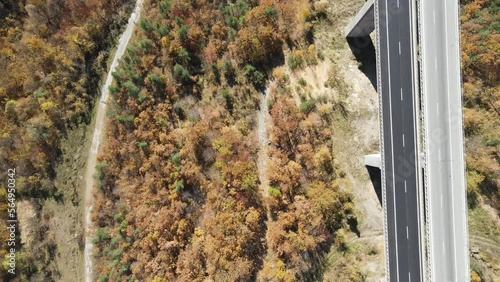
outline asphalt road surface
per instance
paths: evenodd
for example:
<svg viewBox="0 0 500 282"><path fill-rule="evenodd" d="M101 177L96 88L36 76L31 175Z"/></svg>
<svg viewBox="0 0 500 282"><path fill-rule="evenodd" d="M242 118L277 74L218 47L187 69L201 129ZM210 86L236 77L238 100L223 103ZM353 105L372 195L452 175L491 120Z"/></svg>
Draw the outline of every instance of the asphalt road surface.
<svg viewBox="0 0 500 282"><path fill-rule="evenodd" d="M456 282L469 281L467 215L463 151L463 139L461 105L459 46L459 11L458 0L445 1L423 0L420 7L421 23L423 102L425 111L426 155L426 183L428 198L430 261L432 281L451 281Z"/></svg>
<svg viewBox="0 0 500 282"><path fill-rule="evenodd" d="M414 35L416 31L411 18L415 17L410 0L378 0L375 8L379 29L377 38L379 47L378 54L379 82L378 84L382 109L382 136L383 182L385 194L383 198L386 215L386 243L388 258L388 278L392 281L422 281L421 239L420 234L418 185L419 179L417 164L417 143L418 133L416 120L415 91L414 86L419 83L415 80L414 51Z"/></svg>

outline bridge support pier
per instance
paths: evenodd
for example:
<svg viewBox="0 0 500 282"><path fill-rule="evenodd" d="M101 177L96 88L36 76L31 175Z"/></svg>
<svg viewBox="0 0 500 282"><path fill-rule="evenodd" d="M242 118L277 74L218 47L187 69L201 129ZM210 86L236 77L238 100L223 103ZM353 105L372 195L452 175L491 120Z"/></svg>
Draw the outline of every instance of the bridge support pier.
<svg viewBox="0 0 500 282"><path fill-rule="evenodd" d="M374 12L374 0L367 0L366 2L347 27L345 31L346 37L360 37L367 36L375 29Z"/></svg>
<svg viewBox="0 0 500 282"><path fill-rule="evenodd" d="M381 169L381 155L379 154L371 154L369 155L365 155L364 160L365 166L373 167Z"/></svg>

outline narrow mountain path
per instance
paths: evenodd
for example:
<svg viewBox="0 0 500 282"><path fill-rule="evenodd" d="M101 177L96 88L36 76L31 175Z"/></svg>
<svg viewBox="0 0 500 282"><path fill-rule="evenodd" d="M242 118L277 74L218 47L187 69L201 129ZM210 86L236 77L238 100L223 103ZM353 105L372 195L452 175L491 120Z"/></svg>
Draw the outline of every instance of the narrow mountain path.
<svg viewBox="0 0 500 282"><path fill-rule="evenodd" d="M268 85L261 98L257 121L257 131L259 148L257 164L260 184L259 189L263 202L263 208L265 209L267 220L265 221L266 227L265 241L268 242L269 226L272 220L271 211L267 203L267 197L269 197L269 180L267 174L267 170L269 157L268 152L269 144L268 129L271 123L267 101L268 101L271 85ZM271 259L275 255L273 250L267 246L266 255L265 253L264 261Z"/></svg>
<svg viewBox="0 0 500 282"><path fill-rule="evenodd" d="M101 97L96 106L96 116L93 137L89 155L88 156L85 177L84 197L85 233L84 264L85 262L85 281L89 282L93 281L92 252L92 224L91 220L92 204L92 190L94 186L94 177L97 155L102 138L102 134L104 130L107 102L109 95L109 87L113 80L112 74L118 65L120 59L124 53L131 37L135 26L139 18L142 7L143 0L137 0L133 11L130 17L125 30L121 36L119 42L116 52L109 70L104 84L101 89Z"/></svg>
<svg viewBox="0 0 500 282"><path fill-rule="evenodd" d="M268 149L268 142L269 144L268 134L267 130L270 119L267 101L269 94L271 88L267 87L264 94L261 98L260 104L260 108L258 114L258 123L257 130L259 143L258 162L258 169L260 184L260 190L263 200L268 196L268 191L269 181L267 175Z"/></svg>

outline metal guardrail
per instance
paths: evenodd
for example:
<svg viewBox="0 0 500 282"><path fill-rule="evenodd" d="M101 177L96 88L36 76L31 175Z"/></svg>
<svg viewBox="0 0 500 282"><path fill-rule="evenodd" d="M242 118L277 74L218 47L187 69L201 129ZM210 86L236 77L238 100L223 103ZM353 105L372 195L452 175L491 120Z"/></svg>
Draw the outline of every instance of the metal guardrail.
<svg viewBox="0 0 500 282"><path fill-rule="evenodd" d="M425 217L425 223L423 226L425 234L425 239L423 243L424 252L425 272L425 281L431 281L432 273L432 269L430 263L429 257L430 251L430 236L429 229L427 223L430 215L429 212L429 208L424 209ZM422 138L422 146L421 146L423 157L421 161L423 172L424 199L424 203L425 207L429 207L428 190L427 163L426 138ZM422 96L422 91L419 92L420 108L420 120L422 135L425 136L427 135L425 124L425 106L424 100ZM417 25L418 31L422 30L421 29L422 24L421 21L422 7L420 0L416 0L417 6ZM418 59L419 69L419 75L421 79L423 76L423 70L421 62L421 52L419 46L417 55ZM423 89L423 80L419 79L419 85L421 90ZM419 42L423 41L422 40L422 33L418 32Z"/></svg>
<svg viewBox="0 0 500 282"><path fill-rule="evenodd" d="M417 47L417 58L419 78L419 86L418 97L420 109L419 120L420 129L422 136L426 136L425 117L425 104L422 96L423 82L422 78L423 76L423 70L421 62L420 42L422 41L421 28L421 0L415 0L416 4L418 40L419 43ZM429 242L430 236L429 229L427 224L429 217L429 210L421 207L424 210L421 212L425 214L422 219L424 223L422 226L424 234L422 242L423 254L422 252L423 261L424 281L431 281L431 273L430 260L429 262L430 246ZM423 184L423 205L427 208L429 204L428 195L427 162L426 153L426 138L422 138L419 155L421 167Z"/></svg>
<svg viewBox="0 0 500 282"><path fill-rule="evenodd" d="M382 199L383 204L384 218L384 234L388 234L388 216L386 206L387 208L386 185L385 172L384 149L384 138L380 138L381 166L380 165L381 173ZM376 0L374 4L374 13L375 27L377 46L380 46L380 41L379 16L379 5L377 0ZM380 48L375 48L376 52L377 84L377 88L380 92L382 87L381 68L380 59L381 57L380 52ZM389 247L388 236L384 236L384 242L386 265L386 280L390 282L390 278L389 271L390 267L389 256ZM379 122L380 136L383 137L383 113L379 110ZM379 95L379 109L383 109L382 108L382 104L383 102L382 95Z"/></svg>

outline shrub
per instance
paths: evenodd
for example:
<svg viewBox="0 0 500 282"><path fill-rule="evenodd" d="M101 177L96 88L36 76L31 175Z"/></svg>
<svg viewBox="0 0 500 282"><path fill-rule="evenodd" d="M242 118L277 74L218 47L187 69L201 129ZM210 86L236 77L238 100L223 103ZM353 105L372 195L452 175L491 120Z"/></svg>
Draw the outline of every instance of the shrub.
<svg viewBox="0 0 500 282"><path fill-rule="evenodd" d="M245 174L242 179L241 188L245 190L249 190L254 188L257 187L258 179L258 175L255 173L251 171Z"/></svg>
<svg viewBox="0 0 500 282"><path fill-rule="evenodd" d="M276 102L277 101L273 98L268 98L266 102L267 102L268 109L271 110L274 105Z"/></svg>
<svg viewBox="0 0 500 282"><path fill-rule="evenodd" d="M99 279L99 282L108 282L109 280L109 275L110 277L109 273L107 274L102 274Z"/></svg>
<svg viewBox="0 0 500 282"><path fill-rule="evenodd" d="M181 160L181 155L178 151L178 153L176 153L173 155L172 155L171 159L172 163L177 164L179 164Z"/></svg>
<svg viewBox="0 0 500 282"><path fill-rule="evenodd" d="M183 62L188 62L190 59L188 51L184 48L181 47L178 52L178 54L177 54L179 59Z"/></svg>
<svg viewBox="0 0 500 282"><path fill-rule="evenodd" d="M489 138L485 138L485 142L486 146L496 147L496 146L500 145L500 138L492 137L487 137Z"/></svg>
<svg viewBox="0 0 500 282"><path fill-rule="evenodd" d="M314 99L310 99L300 104L299 108L301 112L306 113L307 113L314 109L316 101Z"/></svg>
<svg viewBox="0 0 500 282"><path fill-rule="evenodd" d="M139 93L139 94L137 98L138 102L141 103L146 100L149 96L146 93L143 92Z"/></svg>
<svg viewBox="0 0 500 282"><path fill-rule="evenodd" d="M13 118L17 116L15 109L17 105L17 101L13 100L9 100L5 105L5 113L8 117Z"/></svg>
<svg viewBox="0 0 500 282"><path fill-rule="evenodd" d="M316 51L317 58L318 57L321 61L325 60L325 56L323 50L319 49Z"/></svg>
<svg viewBox="0 0 500 282"><path fill-rule="evenodd" d="M293 70L299 68L303 64L303 60L302 57L298 56L294 54L290 54L287 60L288 66Z"/></svg>
<svg viewBox="0 0 500 282"><path fill-rule="evenodd" d="M45 89L39 88L37 90L33 92L33 96L37 98L44 98L48 96L49 96L49 94Z"/></svg>
<svg viewBox="0 0 500 282"><path fill-rule="evenodd" d="M142 141L138 143L138 147L142 149L148 146L148 143L146 141Z"/></svg>
<svg viewBox="0 0 500 282"><path fill-rule="evenodd" d="M149 19L145 18L147 19L142 19L140 22L140 27L146 32L151 32L153 29L153 24L151 19Z"/></svg>
<svg viewBox="0 0 500 282"><path fill-rule="evenodd" d="M184 83L190 81L190 74L188 70L183 66L179 64L176 64L174 67L174 76L182 82Z"/></svg>
<svg viewBox="0 0 500 282"><path fill-rule="evenodd" d="M147 39L142 39L139 43L139 47L144 51L148 51L152 48L153 44L153 42L151 40Z"/></svg>
<svg viewBox="0 0 500 282"><path fill-rule="evenodd" d="M244 73L247 78L255 85L261 85L264 81L265 78L263 73L259 71L253 66L249 64L247 64L244 68Z"/></svg>
<svg viewBox="0 0 500 282"><path fill-rule="evenodd" d="M96 164L97 177L98 179L102 179L104 177L104 173L103 170L107 165L107 163L105 162L100 162Z"/></svg>
<svg viewBox="0 0 500 282"><path fill-rule="evenodd" d="M119 229L120 231L128 226L128 222L127 220L123 220L119 226Z"/></svg>
<svg viewBox="0 0 500 282"><path fill-rule="evenodd" d="M159 37L164 37L168 35L170 31L169 27L166 25L164 25L159 23L158 25L157 23L157 30Z"/></svg>
<svg viewBox="0 0 500 282"><path fill-rule="evenodd" d="M112 72L112 75L114 79L117 83L119 83L124 80L125 74L123 72L119 71L114 71L116 72Z"/></svg>
<svg viewBox="0 0 500 282"><path fill-rule="evenodd" d="M232 66L231 61L227 59L224 59L222 63L222 69L226 72L230 73L234 72L234 70Z"/></svg>
<svg viewBox="0 0 500 282"><path fill-rule="evenodd" d="M158 5L159 8L163 17L163 18L167 18L168 14L170 11L171 4L171 0L163 0L165 1L161 1Z"/></svg>
<svg viewBox="0 0 500 282"><path fill-rule="evenodd" d="M189 26L187 25L183 25L179 28L178 33L179 37L181 40L185 40L187 37L189 30Z"/></svg>
<svg viewBox="0 0 500 282"><path fill-rule="evenodd" d="M120 116L119 116L115 119L120 123L133 123L134 121L134 116L130 115L122 115Z"/></svg>
<svg viewBox="0 0 500 282"><path fill-rule="evenodd" d="M228 40L230 40L234 38L237 33L237 32L234 28L230 27L228 30Z"/></svg>
<svg viewBox="0 0 500 282"><path fill-rule="evenodd" d="M183 190L184 189L184 185L183 180L178 180L180 181L176 181L174 190L176 191L174 192L179 192Z"/></svg>
<svg viewBox="0 0 500 282"><path fill-rule="evenodd" d="M122 222L124 218L123 219L123 214L119 213L118 213L114 215L114 220L117 222Z"/></svg>
<svg viewBox="0 0 500 282"><path fill-rule="evenodd" d="M114 84L113 84L109 86L108 89L109 93L112 95L116 94L118 90L118 87Z"/></svg>
<svg viewBox="0 0 500 282"><path fill-rule="evenodd" d="M266 17L268 17L275 16L277 13L277 11L275 7L271 6L270 7L266 7L265 9L265 13Z"/></svg>
<svg viewBox="0 0 500 282"><path fill-rule="evenodd" d="M174 104L173 107L174 112L178 115L180 119L184 119L186 115L184 110L181 104L177 102L177 103Z"/></svg>
<svg viewBox="0 0 500 282"><path fill-rule="evenodd" d="M132 81L126 81L123 85L127 90L127 94L130 96L134 97L138 97L137 96L140 90Z"/></svg>
<svg viewBox="0 0 500 282"><path fill-rule="evenodd" d="M225 89L224 88L221 92L221 94L225 100L230 100L231 97L230 94L229 90Z"/></svg>
<svg viewBox="0 0 500 282"><path fill-rule="evenodd" d="M467 184L467 197L468 205L471 209L472 208L476 207L478 202L478 197L479 187L484 180L485 180L485 176L473 170L470 170L466 172L467 178L466 176Z"/></svg>
<svg viewBox="0 0 500 282"><path fill-rule="evenodd" d="M113 247L120 241L121 241L122 237L120 234L117 234L116 236L111 239L110 246Z"/></svg>
<svg viewBox="0 0 500 282"><path fill-rule="evenodd" d="M110 258L113 260L119 259L121 256L123 251L121 250L123 249L116 249L112 251L109 254Z"/></svg>
<svg viewBox="0 0 500 282"><path fill-rule="evenodd" d="M271 195L273 197L278 199L282 197L281 190L280 192L279 188L276 188L272 186L269 186L268 191L269 195Z"/></svg>
<svg viewBox="0 0 500 282"><path fill-rule="evenodd" d="M234 29L238 27L239 22L238 18L235 17L231 15L232 16L229 16L226 20L226 24L230 27Z"/></svg>
<svg viewBox="0 0 500 282"><path fill-rule="evenodd" d="M105 229L101 228L99 228L94 236L93 241L92 239L93 244L97 244L105 240L111 239L110 238L110 237L108 233L107 233Z"/></svg>
<svg viewBox="0 0 500 282"><path fill-rule="evenodd" d="M40 109L42 109L42 111L46 111L52 109L56 106L56 105L57 104L51 101L46 101L48 102L45 102L40 105Z"/></svg>
<svg viewBox="0 0 500 282"><path fill-rule="evenodd" d="M164 90L165 84L162 77L158 74L154 73L147 76L147 80L157 89L155 90L159 92L163 90Z"/></svg>
<svg viewBox="0 0 500 282"><path fill-rule="evenodd" d="M307 86L307 82L304 78L300 78L298 82L300 86L301 85L303 87Z"/></svg>

